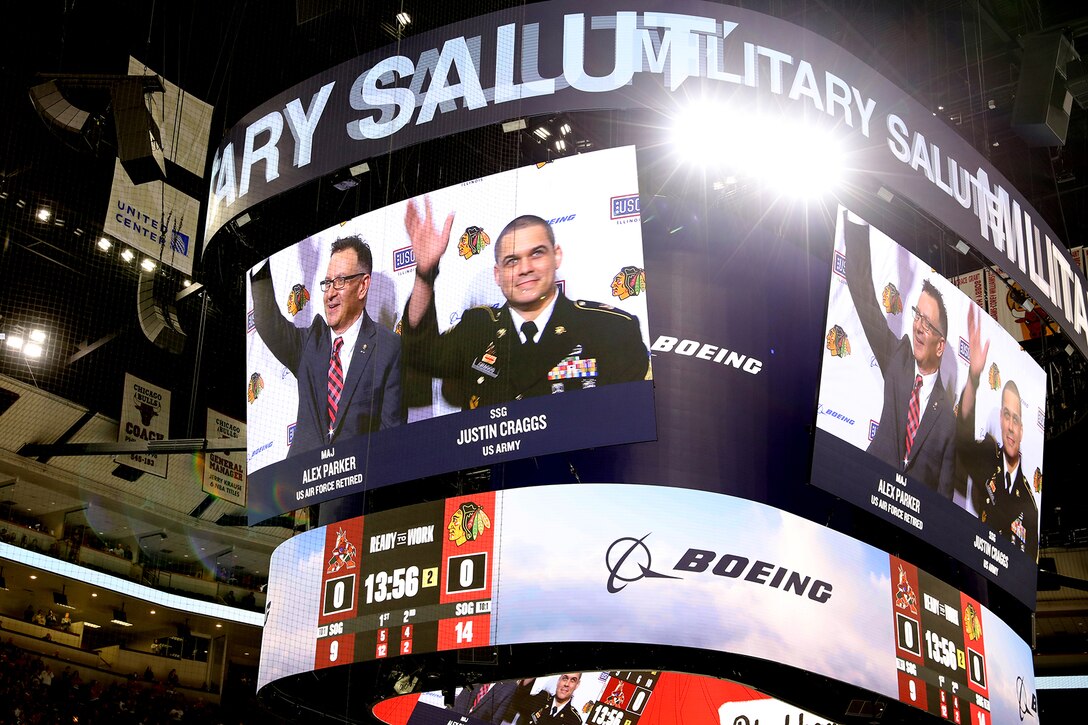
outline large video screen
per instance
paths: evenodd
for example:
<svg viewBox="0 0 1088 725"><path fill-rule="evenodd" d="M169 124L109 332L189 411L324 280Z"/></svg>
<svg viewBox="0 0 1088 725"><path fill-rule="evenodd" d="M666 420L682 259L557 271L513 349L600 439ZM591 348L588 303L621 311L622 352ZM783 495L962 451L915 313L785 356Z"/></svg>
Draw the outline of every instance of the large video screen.
<svg viewBox="0 0 1088 725"><path fill-rule="evenodd" d="M381 208L309 237L261 262L248 275L247 361L249 520L253 521L389 483L560 451L654 439L655 429L638 184L633 147L581 155L492 175Z"/></svg>
<svg viewBox="0 0 1088 725"><path fill-rule="evenodd" d="M1009 626L979 602L900 558L782 510L731 496L670 487L588 484L533 487L447 499L358 517L298 535L277 548L271 564L259 686L315 670L474 647L560 642L605 642L689 647L761 658L858 686L932 713L980 725L1018 722L1018 696L1034 690L1031 649Z"/></svg>
<svg viewBox="0 0 1088 725"><path fill-rule="evenodd" d="M831 722L740 684L726 680L676 672L626 670L570 672L548 676L505 680L456 689L451 703L440 690L403 696L377 703L374 715L390 725L447 725L452 720L463 725L507 725L536 722L544 718L543 708L550 709L554 701L565 714L563 722L575 723L574 718L591 725L662 725L679 722L688 725L746 724L758 722L833 725Z"/></svg>
<svg viewBox="0 0 1088 725"><path fill-rule="evenodd" d="M892 521L973 567L1022 598L1034 589L1038 548L1046 393L1046 373L997 322L943 277L863 219L839 207L820 383L812 482L886 520Z"/></svg>

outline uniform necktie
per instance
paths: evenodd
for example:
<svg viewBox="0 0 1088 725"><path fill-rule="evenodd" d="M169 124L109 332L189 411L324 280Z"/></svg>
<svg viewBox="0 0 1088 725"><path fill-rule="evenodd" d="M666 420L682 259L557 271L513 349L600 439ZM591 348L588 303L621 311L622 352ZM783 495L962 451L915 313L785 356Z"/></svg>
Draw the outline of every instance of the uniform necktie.
<svg viewBox="0 0 1088 725"><path fill-rule="evenodd" d="M553 705L551 708L551 713L550 711L551 716L555 717L557 710L557 708ZM530 324L532 323L528 323L526 324Z"/></svg>
<svg viewBox="0 0 1088 725"><path fill-rule="evenodd" d="M342 337L337 337L334 341L330 361L328 387L328 407L329 429L330 439L335 426L338 410L338 405L343 388L344 380L340 352L344 342Z"/></svg>
<svg viewBox="0 0 1088 725"><path fill-rule="evenodd" d="M486 683L479 686L477 693L473 701L472 705L472 709L475 709L479 704L490 688L490 683Z"/></svg>
<svg viewBox="0 0 1088 725"><path fill-rule="evenodd" d="M535 345L536 343L535 339L538 329L533 321L525 321L521 327L521 331L525 337L525 344L530 345Z"/></svg>
<svg viewBox="0 0 1088 725"><path fill-rule="evenodd" d="M1006 470L1005 474L1006 492L1012 494L1012 486L1010 474Z"/></svg>
<svg viewBox="0 0 1088 725"><path fill-rule="evenodd" d="M909 457L912 446L920 421L920 406L919 395L922 384L922 376L917 374L909 403L908 414L908 418L905 442L905 462Z"/></svg>

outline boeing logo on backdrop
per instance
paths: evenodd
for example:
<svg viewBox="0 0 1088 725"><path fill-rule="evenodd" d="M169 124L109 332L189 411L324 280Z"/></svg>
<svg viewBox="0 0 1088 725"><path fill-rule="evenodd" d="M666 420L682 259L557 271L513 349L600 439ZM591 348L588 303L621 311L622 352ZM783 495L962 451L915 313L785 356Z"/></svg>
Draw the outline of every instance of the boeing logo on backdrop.
<svg viewBox="0 0 1088 725"><path fill-rule="evenodd" d="M833 585L824 580L769 562L730 553L719 555L715 551L689 547L672 568L673 571L691 574L703 574L709 571L712 575L769 587L802 596L820 604L826 603L832 597ZM609 574L605 589L613 595L622 591L629 585L647 578L684 580L688 577L662 573L651 569L652 555L645 541L651 534L647 533L640 538L622 537L610 543L605 555L605 564Z"/></svg>
<svg viewBox="0 0 1088 725"><path fill-rule="evenodd" d="M681 340L675 337L659 335L650 348L651 352L672 352L679 355L698 358L736 368L753 375L758 374L762 369L763 363L759 360L726 348L687 339Z"/></svg>

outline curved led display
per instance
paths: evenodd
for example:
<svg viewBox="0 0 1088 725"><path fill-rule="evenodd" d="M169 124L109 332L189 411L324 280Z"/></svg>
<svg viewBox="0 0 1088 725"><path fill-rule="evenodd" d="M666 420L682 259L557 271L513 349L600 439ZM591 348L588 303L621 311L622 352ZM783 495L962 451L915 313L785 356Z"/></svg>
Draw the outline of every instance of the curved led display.
<svg viewBox="0 0 1088 725"><path fill-rule="evenodd" d="M980 153L905 92L826 39L783 21L743 9L694 1L616 0L595 3L590 14L581 2L562 0L502 11L412 37L344 63L287 90L248 114L228 133L214 154L205 235L209 242L225 224L258 202L366 159L433 138L522 117L588 109L666 109L671 114L697 97L711 102L719 120L769 114L771 124L782 118L812 122L834 132L849 153L850 183L873 192L881 185L912 201L1008 273L1058 322L1082 352L1088 353L1088 283L1057 236L1001 174Z"/></svg>
<svg viewBox="0 0 1088 725"><path fill-rule="evenodd" d="M449 499L360 517L304 533L281 545L273 555L259 685L318 669L463 648L550 642L602 642L670 645L731 653L769 660L835 679L940 715L980 724L1019 722L1019 689L1034 692L1031 650L988 608L902 559L780 510L729 496L664 487L586 484L529 488Z"/></svg>

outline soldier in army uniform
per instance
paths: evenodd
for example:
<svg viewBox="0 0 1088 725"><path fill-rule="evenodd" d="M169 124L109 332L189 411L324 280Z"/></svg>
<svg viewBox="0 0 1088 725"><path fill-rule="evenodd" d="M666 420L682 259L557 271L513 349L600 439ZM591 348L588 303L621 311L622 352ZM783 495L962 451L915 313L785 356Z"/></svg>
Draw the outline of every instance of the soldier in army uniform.
<svg viewBox="0 0 1088 725"><path fill-rule="evenodd" d="M428 199L422 212L414 201L408 205L405 222L416 261L415 281L404 317L403 335L407 365L444 381L443 394L450 402L467 409L531 397L645 379L650 361L636 317L601 303L567 299L556 287L556 272L564 257L550 226L542 217L523 215L506 225L495 244L494 278L508 302L500 308L476 307L465 311L458 325L440 335L434 300L434 286L440 260L449 243L454 214L449 214L441 231L436 227Z"/></svg>
<svg viewBox="0 0 1088 725"><path fill-rule="evenodd" d="M974 440L973 427L976 393L989 349L989 342L981 343L977 307L972 305L968 318L970 355L968 379L961 398L959 416L958 448L960 459L973 482L972 496L980 519L1000 536L1036 560L1038 537L1038 508L1031 488L1024 473L1021 446L1023 434L1022 406L1018 388L1012 380L1007 381L1002 390L1001 425L1001 441L997 442L989 433L980 441Z"/></svg>

